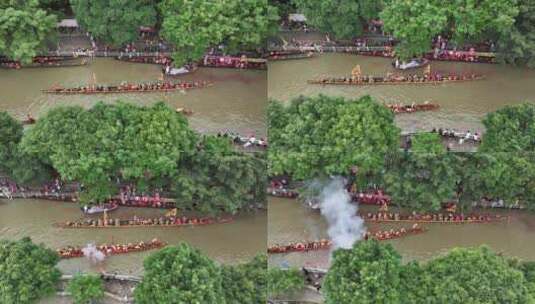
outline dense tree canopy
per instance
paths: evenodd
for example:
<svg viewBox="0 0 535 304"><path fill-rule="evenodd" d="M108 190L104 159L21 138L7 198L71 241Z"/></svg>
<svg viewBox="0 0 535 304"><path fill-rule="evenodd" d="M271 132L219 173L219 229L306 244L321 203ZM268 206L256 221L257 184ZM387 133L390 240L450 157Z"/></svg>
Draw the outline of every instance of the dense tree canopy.
<svg viewBox="0 0 535 304"><path fill-rule="evenodd" d="M411 1L399 0L392 0L381 13L381 17L384 22L385 31L389 32L397 39L401 41L397 47L398 55L403 58L418 56L430 50L432 38L442 34L458 45L462 45L467 42L480 42L493 36L498 37L512 26L518 13L517 0L485 0L481 1L461 0L450 0L446 1L432 0L415 0Z"/></svg>
<svg viewBox="0 0 535 304"><path fill-rule="evenodd" d="M266 303L267 297L267 258L267 254L259 254L251 261L247 263L236 265L223 265L222 270L223 282L222 282L227 304L233 303L240 304L262 304Z"/></svg>
<svg viewBox="0 0 535 304"><path fill-rule="evenodd" d="M180 65L189 61L199 60L209 48L224 44L229 52L236 52L239 48L261 47L268 35L274 30L278 16L275 8L269 4L267 0L234 0L214 1L194 0L190 1L182 0L164 0L159 6L163 19L161 34L165 39L173 44L177 49L173 56L176 65Z"/></svg>
<svg viewBox="0 0 535 304"><path fill-rule="evenodd" d="M322 289L326 300L325 304L336 304L340 303L355 304L380 304L399 303L404 295L400 288L401 256L395 251L391 245L381 245L376 240L357 242L352 249L339 249L334 252L331 266L324 280Z"/></svg>
<svg viewBox="0 0 535 304"><path fill-rule="evenodd" d="M302 273L297 269L292 268L290 269L281 269L277 267L272 267L267 270L268 286L268 292L270 297L274 297L283 294L288 293L302 289L304 286L304 278Z"/></svg>
<svg viewBox="0 0 535 304"><path fill-rule="evenodd" d="M292 0L299 12L303 13L307 18L307 23L322 31L332 34L338 39L349 39L362 34L369 21L378 18L379 14L383 8L383 0L328 0L320 1L298 0Z"/></svg>
<svg viewBox="0 0 535 304"><path fill-rule="evenodd" d="M15 0L0 0L0 55L3 55L14 60L19 60L25 63L31 62L33 57L44 48L47 38L49 38L56 26L57 20L56 15L50 15L44 10L40 8L38 0L21 1Z"/></svg>
<svg viewBox="0 0 535 304"><path fill-rule="evenodd" d="M138 31L140 26L153 26L156 22L156 8L153 1L135 1L113 0L71 0L71 5L77 20L82 27L91 33L94 37L114 46L120 46L125 43L135 41L138 36Z"/></svg>
<svg viewBox="0 0 535 304"><path fill-rule="evenodd" d="M16 151L18 144L22 138L23 132L23 128L21 123L17 121L13 118L6 112L0 112L0 171L4 172L9 173L12 164L16 157Z"/></svg>
<svg viewBox="0 0 535 304"><path fill-rule="evenodd" d="M518 4L519 13L515 21L514 25L509 28L499 37L498 44L498 49L500 56L505 62L522 65L526 65L531 68L535 68L535 1L531 0L521 0Z"/></svg>
<svg viewBox="0 0 535 304"><path fill-rule="evenodd" d="M18 241L0 240L0 302L7 304L27 304L34 303L42 297L54 293L58 281L61 275L60 271L55 267L59 260L59 256L53 251L32 243L29 238L24 238Z"/></svg>
<svg viewBox="0 0 535 304"><path fill-rule="evenodd" d="M535 152L535 104L527 103L511 106L506 106L498 111L489 113L483 121L486 129L480 149L481 152Z"/></svg>
<svg viewBox="0 0 535 304"><path fill-rule="evenodd" d="M187 303L225 303L225 294L222 288L222 282L221 269L211 259L207 257L198 250L193 248L185 243L182 243L176 246L169 246L149 256L144 262L144 267L145 271L142 282L135 288L135 303L146 304Z"/></svg>
<svg viewBox="0 0 535 304"><path fill-rule="evenodd" d="M383 169L386 156L393 151L398 151L400 130L395 126L393 113L385 107L373 101L371 97L366 96L356 100L346 100L340 97L330 97L321 95L316 97L300 97L292 101L286 108L274 101L269 104L268 115L270 146L268 153L270 175L277 175L287 173L298 179L307 179L330 174L346 174L351 166L358 166L361 177L377 174Z"/></svg>
<svg viewBox="0 0 535 304"><path fill-rule="evenodd" d="M67 287L68 293L69 291L71 295L75 304L90 304L97 300L101 299L104 295L104 288L102 279L97 275L88 275L76 274L73 278L69 283Z"/></svg>
<svg viewBox="0 0 535 304"><path fill-rule="evenodd" d="M411 151L404 153L393 159L393 164L388 170L385 177L386 187L394 202L402 206L418 210L440 210L442 202L448 199L454 198L456 182L458 180L452 155L447 153L438 135L431 133L426 134L419 134L413 137Z"/></svg>
<svg viewBox="0 0 535 304"><path fill-rule="evenodd" d="M220 266L199 251L184 243L174 246L169 246L149 256L144 262L145 274L141 283L135 290L135 297L136 303L178 303L182 304L191 303L199 304L204 303L261 304L266 303L267 291L267 258L265 254L257 255L251 262L235 265L226 265Z"/></svg>
<svg viewBox="0 0 535 304"><path fill-rule="evenodd" d="M326 303L373 303L396 304L483 303L490 304L513 303L534 303L533 294L530 293L533 283L532 266L528 264L516 264L484 247L473 249L453 249L447 255L433 259L425 264L414 262L402 265L400 256L390 244L380 244L375 241L358 242L351 250L340 249L334 252L332 265L324 281L323 286Z"/></svg>
<svg viewBox="0 0 535 304"><path fill-rule="evenodd" d="M175 173L177 169L177 163L188 151L192 151L195 140L195 135L188 126L186 119L161 103L145 108L119 102L113 105L98 104L90 110L85 110L79 107L59 107L52 110L32 127L24 137L22 142L23 150L55 168L66 181L78 181L84 184L89 192L86 200L102 200L117 191L113 187L114 178L135 182L142 189Z"/></svg>
<svg viewBox="0 0 535 304"><path fill-rule="evenodd" d="M179 201L190 202L187 207L207 213L212 213L221 211L233 213L250 205L263 204L266 199L265 189L267 184L266 163L264 159L259 156L229 151L226 152L205 148L191 157L185 158L180 164L173 182L174 191Z"/></svg>

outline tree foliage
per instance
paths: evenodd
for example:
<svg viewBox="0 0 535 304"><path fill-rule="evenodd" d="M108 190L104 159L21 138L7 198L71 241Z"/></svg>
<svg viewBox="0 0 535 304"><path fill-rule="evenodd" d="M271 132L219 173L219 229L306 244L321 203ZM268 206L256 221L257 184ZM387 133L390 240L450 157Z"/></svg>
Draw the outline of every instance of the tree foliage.
<svg viewBox="0 0 535 304"><path fill-rule="evenodd" d="M104 288L102 279L97 275L88 275L76 274L67 287L67 291L70 292L75 304L89 304L96 300L103 298L104 294Z"/></svg>
<svg viewBox="0 0 535 304"><path fill-rule="evenodd" d="M18 144L22 138L23 133L23 129L22 124L14 119L6 112L0 112L0 171L6 172L10 172L11 165L15 159L16 155L16 151Z"/></svg>
<svg viewBox="0 0 535 304"><path fill-rule="evenodd" d="M511 303L534 303L534 296L530 293L533 280L531 274L533 267L529 265L516 265L505 258L494 253L484 246L476 249L455 248L444 256L436 258L424 264L413 262L402 265L400 256L390 244L380 244L375 241L358 242L351 250L340 249L334 252L332 265L324 279L323 287L326 303L374 303L395 304L484 303L488 304Z"/></svg>
<svg viewBox="0 0 535 304"><path fill-rule="evenodd" d="M264 304L267 300L267 254L259 254L251 261L247 263L236 265L226 265L222 266L223 285L223 289L225 293L226 303L247 304Z"/></svg>
<svg viewBox="0 0 535 304"><path fill-rule="evenodd" d="M378 304L399 303L403 295L400 286L401 257L390 244L386 245L381 245L376 240L357 242L352 249L338 249L333 254L333 260L328 272L324 280L322 289L326 299L326 304L336 304L340 303L355 304Z"/></svg>
<svg viewBox="0 0 535 304"><path fill-rule="evenodd" d="M34 244L29 238L24 238L18 241L0 240L0 302L7 304L25 304L34 303L41 298L54 292L57 283L61 275L60 271L55 267L59 260L59 256L54 251L44 248L43 246Z"/></svg>
<svg viewBox="0 0 535 304"><path fill-rule="evenodd" d="M338 39L349 39L361 35L366 27L369 21L378 17L384 5L382 0L327 0L321 1L293 0L293 2L300 12L304 14L307 18L307 23L321 31L327 32L334 35Z"/></svg>
<svg viewBox="0 0 535 304"><path fill-rule="evenodd" d="M488 114L483 121L486 131L480 149L481 152L535 152L535 104L526 103L520 104L521 105L507 106L497 111Z"/></svg>
<svg viewBox="0 0 535 304"><path fill-rule="evenodd" d="M2 0L0 3L0 54L4 55L14 60L19 60L25 63L31 62L33 57L44 48L47 38L49 38L56 26L57 20L56 15L50 15L44 10L39 7L39 1L35 0L24 1L10 0Z"/></svg>
<svg viewBox="0 0 535 304"><path fill-rule="evenodd" d="M392 0L385 8L381 14L385 30L401 42L396 49L399 56L406 59L429 51L431 47L431 40L439 34L450 37L451 41L459 45L473 41L479 42L494 35L499 37L499 33L504 33L512 26L518 13L515 0L485 0L481 1L463 0L450 0L446 1L430 0L413 0L409 1L401 0Z"/></svg>
<svg viewBox="0 0 535 304"><path fill-rule="evenodd" d="M225 0L221 1L187 0L164 0L159 6L163 19L161 34L165 39L173 44L178 49L173 55L176 65L180 65L190 61L198 60L204 55L208 48L223 44L227 47L229 52L235 52L242 48L258 47L262 44L270 33L274 31L278 17L276 8L270 5L267 0Z"/></svg>
<svg viewBox="0 0 535 304"><path fill-rule="evenodd" d="M198 250L193 248L185 243L182 243L176 246L169 246L149 256L144 262L145 273L142 281L136 288L134 294L136 303L144 304L189 303L193 304L210 303L225 303L225 293L222 288L222 280L221 269L209 258L204 255Z"/></svg>
<svg viewBox="0 0 535 304"><path fill-rule="evenodd" d="M153 1L134 1L112 0L71 0L71 6L80 25L89 32L96 38L114 46L120 46L129 42L135 41L138 36L138 31L140 26L153 26L156 22L156 8Z"/></svg>
<svg viewBox="0 0 535 304"><path fill-rule="evenodd" d="M525 65L531 68L535 68L535 1L531 0L523 0L518 3L519 14L515 19L514 25L509 28L499 37L497 45L500 57L504 62L520 65Z"/></svg>
<svg viewBox="0 0 535 304"><path fill-rule="evenodd" d="M267 269L268 292L271 297L300 290L304 287L304 278L302 273L297 269L282 269L275 267Z"/></svg>
<svg viewBox="0 0 535 304"><path fill-rule="evenodd" d="M456 183L458 179L452 155L447 153L437 134L419 134L413 137L411 151L403 153L397 157L392 161L392 166L388 169L385 178L386 187L394 202L402 206L418 210L431 210L435 211L440 210L442 202L448 199L454 198Z"/></svg>
<svg viewBox="0 0 535 304"><path fill-rule="evenodd" d="M290 105L284 108L275 102L271 104L268 110L270 147L268 154L270 175L277 175L287 173L298 179L308 179L323 175L338 174L346 174L351 166L357 166L362 177L380 173L384 166L386 156L399 148L399 129L395 126L392 112L375 102L368 95L357 100L346 100L340 97L330 97L321 95L316 97L300 97L292 101Z"/></svg>
<svg viewBox="0 0 535 304"><path fill-rule="evenodd" d="M35 124L23 138L22 145L25 152L53 166L66 181L78 181L84 184L88 190L85 201L102 200L118 191L113 185L116 178L136 183L142 190L152 183L156 183L162 179L173 175L177 170L178 163L183 155L192 150L195 143L195 135L189 127L185 118L161 103L145 108L120 102L113 105L99 103L89 110L85 110L79 107L59 107L52 110Z"/></svg>
<svg viewBox="0 0 535 304"><path fill-rule="evenodd" d="M183 207L194 209L206 213L226 212L233 213L250 205L265 204L266 196L267 177L265 173L266 161L260 156L230 151L230 146L221 151L206 146L191 157L185 158L180 164L173 182L174 191L179 201L190 202ZM204 141L211 140L220 141L225 139L207 137ZM228 146L229 142L223 142Z"/></svg>

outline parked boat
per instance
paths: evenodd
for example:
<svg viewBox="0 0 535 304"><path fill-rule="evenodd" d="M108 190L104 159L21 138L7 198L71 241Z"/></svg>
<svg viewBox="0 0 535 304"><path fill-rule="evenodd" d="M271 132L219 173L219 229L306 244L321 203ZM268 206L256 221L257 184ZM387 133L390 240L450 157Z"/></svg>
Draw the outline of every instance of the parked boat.
<svg viewBox="0 0 535 304"><path fill-rule="evenodd" d="M85 206L81 207L83 213L88 214L96 214L100 213L109 212L116 210L119 206L118 204L114 203L108 203L106 204L90 206Z"/></svg>
<svg viewBox="0 0 535 304"><path fill-rule="evenodd" d="M122 244L104 244L94 247L106 256L126 254L135 252L139 252L151 250L161 248L167 245L168 243L154 239L149 242L142 242ZM56 250L61 259L66 259L84 257L84 248L76 246L67 246L69 247L61 248Z"/></svg>
<svg viewBox="0 0 535 304"><path fill-rule="evenodd" d="M33 68L44 68L67 67L71 67L84 66L89 64L89 60L85 59L80 60L53 60L41 62L35 62L28 64L22 64L17 61L5 61L0 63L0 68L10 69Z"/></svg>
<svg viewBox="0 0 535 304"><path fill-rule="evenodd" d="M276 61L289 60L302 59L311 58L316 56L316 53L312 52L290 52L285 54L284 52L272 52L268 55L267 59L270 61Z"/></svg>
<svg viewBox="0 0 535 304"><path fill-rule="evenodd" d="M265 70L267 67L267 60L262 58L249 58L245 56L238 57L228 56L224 56L206 55L203 59L199 64L205 67L225 68L246 69L258 69Z"/></svg>
<svg viewBox="0 0 535 304"><path fill-rule="evenodd" d="M429 60L425 58L416 58L406 62L400 62L397 58L392 64L396 69L401 70L406 70L420 68L425 66L429 64Z"/></svg>
<svg viewBox="0 0 535 304"><path fill-rule="evenodd" d="M267 193L270 195L277 197L290 198L296 198L300 195L299 194L297 191L289 189L283 188L276 188L268 187L267 189Z"/></svg>
<svg viewBox="0 0 535 304"><path fill-rule="evenodd" d="M169 65L172 63L172 59L170 57L164 56L136 56L125 55L121 56L118 56L114 58L117 60L134 63L155 64L164 65Z"/></svg>

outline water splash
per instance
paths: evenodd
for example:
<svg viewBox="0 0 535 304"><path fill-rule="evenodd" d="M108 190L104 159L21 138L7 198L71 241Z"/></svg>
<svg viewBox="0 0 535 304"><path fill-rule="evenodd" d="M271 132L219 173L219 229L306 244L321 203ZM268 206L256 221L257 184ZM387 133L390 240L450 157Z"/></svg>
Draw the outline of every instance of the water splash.
<svg viewBox="0 0 535 304"><path fill-rule="evenodd" d="M319 205L321 213L327 221L328 225L328 234L332 241L334 249L343 248L350 249L356 241L361 240L366 230L363 219L357 215L358 208L357 205L351 202L351 198L345 187L346 181L340 177L334 177L328 181L319 194Z"/></svg>
<svg viewBox="0 0 535 304"><path fill-rule="evenodd" d="M95 245L95 244L90 243L85 246L87 247L82 248L82 251L85 257L92 263L96 264L102 262L105 258L105 254L97 249Z"/></svg>

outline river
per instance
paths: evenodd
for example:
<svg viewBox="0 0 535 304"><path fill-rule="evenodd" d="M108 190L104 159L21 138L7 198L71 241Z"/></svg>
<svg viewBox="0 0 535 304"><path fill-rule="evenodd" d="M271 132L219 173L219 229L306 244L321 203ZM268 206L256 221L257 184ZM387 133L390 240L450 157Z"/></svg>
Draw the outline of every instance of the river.
<svg viewBox="0 0 535 304"><path fill-rule="evenodd" d="M207 80L213 82L213 86L188 92L96 95L73 95L67 96L42 94L40 90L56 85L67 86L87 85L95 79L98 84L116 84L122 81L137 82L154 81L162 76L159 65L129 63L107 58L96 58L88 66L61 68L32 68L17 70L0 69L0 111L6 111L22 120L29 113L38 118L54 107L62 105L76 105L90 107L100 100L109 103L119 100L127 101L142 105L163 101L173 107L182 107L193 110L194 114L188 119L192 127L201 132L215 133L228 130L248 135L266 136L265 110L266 104L267 72L261 71L202 68L192 74L176 80ZM248 260L258 253L266 251L267 212L263 211L238 216L232 223L189 228L169 228L82 230L63 230L53 227L52 223L78 219L82 214L76 205L67 203L35 200L0 200L0 238L17 239L26 236L51 248L73 245L80 246L88 243L148 241L156 237L171 244L186 241L217 261L225 263L236 263ZM98 267L91 265L84 259L61 260L59 267L65 274L85 270L103 270L140 275L142 271L142 261L151 251L107 258L104 264ZM121 208L112 215L123 216L162 214L160 210Z"/></svg>
<svg viewBox="0 0 535 304"><path fill-rule="evenodd" d="M472 247L482 245L488 245L494 250L508 256L515 257L526 260L535 260L535 214L525 211L493 211L505 215L510 215L509 221L480 224L466 224L462 225L448 224L421 224L429 231L425 233L394 240L386 241L394 246L400 253L405 261L414 260L424 261L445 253L453 247ZM271 245L327 238L327 224L319 212L307 208L296 200L271 197L268 202L268 216L269 220L268 233L268 244ZM275 265L285 265L327 268L329 264L330 251L318 251L314 252L270 255L270 264ZM410 227L411 224L382 224L365 222L367 230L373 231L393 228ZM361 212L376 209L372 206L361 206ZM482 213L490 213L490 211L477 210Z"/></svg>
<svg viewBox="0 0 535 304"><path fill-rule="evenodd" d="M396 115L396 124L404 131L410 132L430 130L434 127L451 128L464 131L468 130L484 132L481 120L486 114L507 105L516 104L524 101L535 102L535 70L502 65L441 62L431 62L432 71L449 72L472 72L485 75L485 80L453 84L410 86L326 86L306 84L307 80L325 76L349 76L354 65L360 65L363 74L383 75L394 70L391 65L392 59L344 54L327 53L308 59L270 62L268 69L268 97L286 102L300 95L307 96L321 94L351 98L357 98L364 95L370 95L381 103L403 102L407 104L428 101L440 104L438 111Z"/></svg>
<svg viewBox="0 0 535 304"><path fill-rule="evenodd" d="M98 101L111 102L118 100L129 101L144 105L163 100L173 108L180 107L193 110L194 114L189 119L191 126L199 131L213 133L226 130L248 134L254 133L258 136L266 136L265 112L266 104L267 75L265 71L201 68L194 73L176 79L180 80L206 80L214 83L211 87L180 92L131 94L85 95L56 95L44 94L40 91L56 85L67 87L92 84L95 78L97 84L117 84L123 81L136 82L154 81L162 77L160 65L131 63L116 60L112 58L95 58L88 66L57 68L30 68L18 70L0 69L0 111L5 110L23 120L28 112L37 118L51 108L60 105L80 105L89 108Z"/></svg>
<svg viewBox="0 0 535 304"><path fill-rule="evenodd" d="M43 200L27 200L19 199L11 201L0 199L0 235L2 239L19 239L28 235L37 243L42 243L53 249L69 246L84 246L92 241L96 244L107 243L123 243L143 241L148 241L157 238L172 245L181 242L187 242L212 258L223 263L245 262L258 253L265 251L267 219L266 212L262 211L238 216L230 223L191 227L145 228L74 229L63 229L52 226L53 224L80 219L82 214L77 204L66 202L58 202ZM145 257L155 251L147 251L138 253L108 257L102 265L93 265L85 258L63 260L58 264L63 273L74 273L87 270L96 271L105 270L109 272L115 271L127 274L142 275L142 262ZM112 217L129 218L135 215L142 216L159 216L164 214L163 210L154 209L122 207L108 215Z"/></svg>

